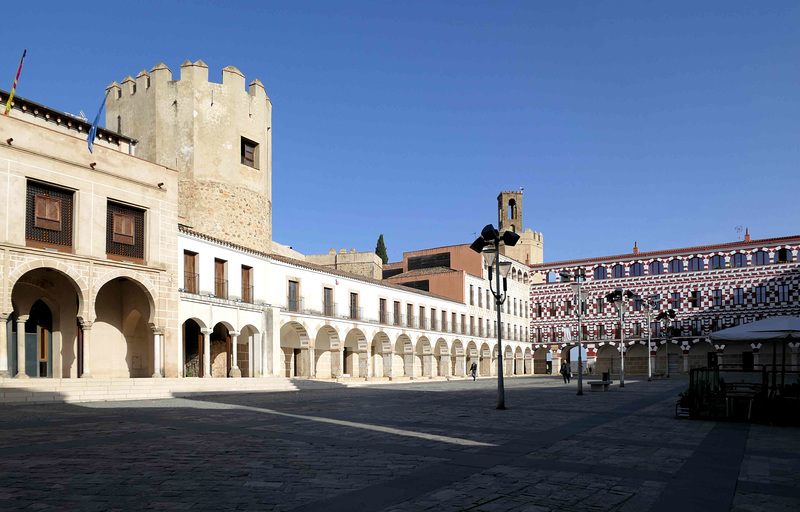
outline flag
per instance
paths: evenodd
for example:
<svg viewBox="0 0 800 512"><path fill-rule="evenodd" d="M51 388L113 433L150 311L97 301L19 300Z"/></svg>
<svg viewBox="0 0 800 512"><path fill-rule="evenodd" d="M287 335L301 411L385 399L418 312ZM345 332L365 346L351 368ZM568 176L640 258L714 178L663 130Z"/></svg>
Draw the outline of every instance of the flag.
<svg viewBox="0 0 800 512"><path fill-rule="evenodd" d="M28 50L24 49L23 53L17 73L14 80L10 95L7 101L5 109L4 115L8 115L15 92L15 89L17 85L19 76L20 75L24 59Z"/></svg>
<svg viewBox="0 0 800 512"><path fill-rule="evenodd" d="M106 94L99 110L91 127L87 139L89 152L93 154L93 143L96 137L96 133L101 114L102 114L108 94L106 90Z"/></svg>

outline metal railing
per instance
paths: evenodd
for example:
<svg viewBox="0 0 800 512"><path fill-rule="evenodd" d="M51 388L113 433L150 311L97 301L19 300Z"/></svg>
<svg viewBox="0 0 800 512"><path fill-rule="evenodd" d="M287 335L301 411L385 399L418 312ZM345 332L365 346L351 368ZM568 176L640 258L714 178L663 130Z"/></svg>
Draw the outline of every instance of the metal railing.
<svg viewBox="0 0 800 512"><path fill-rule="evenodd" d="M227 299L228 297L228 280L223 280L215 279L215 289L214 293L216 297Z"/></svg>
<svg viewBox="0 0 800 512"><path fill-rule="evenodd" d="M192 293L198 293L199 287L199 273L194 273L184 272L184 288L187 292Z"/></svg>
<svg viewBox="0 0 800 512"><path fill-rule="evenodd" d="M291 296L287 296L287 310L294 312L304 312L303 304L304 300L302 297Z"/></svg>
<svg viewBox="0 0 800 512"><path fill-rule="evenodd" d="M254 303L254 287L252 286L242 285L242 292L241 297L242 301L249 303Z"/></svg>

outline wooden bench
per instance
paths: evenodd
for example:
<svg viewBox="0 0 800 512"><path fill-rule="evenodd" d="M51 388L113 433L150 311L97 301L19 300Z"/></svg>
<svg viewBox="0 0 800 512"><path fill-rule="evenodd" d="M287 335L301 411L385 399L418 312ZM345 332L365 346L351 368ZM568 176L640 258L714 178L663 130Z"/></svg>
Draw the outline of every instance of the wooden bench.
<svg viewBox="0 0 800 512"><path fill-rule="evenodd" d="M610 380L605 380L603 381L589 381L588 383L590 386L592 392L601 391L608 391L609 386L614 382Z"/></svg>

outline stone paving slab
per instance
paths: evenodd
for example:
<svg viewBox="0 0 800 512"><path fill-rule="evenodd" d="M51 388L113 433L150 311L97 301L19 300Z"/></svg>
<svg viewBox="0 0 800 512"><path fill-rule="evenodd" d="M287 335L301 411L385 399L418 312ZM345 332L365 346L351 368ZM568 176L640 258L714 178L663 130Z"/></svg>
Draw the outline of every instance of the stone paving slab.
<svg viewBox="0 0 800 512"><path fill-rule="evenodd" d="M131 511L135 510L372 511L548 511L609 512L720 510L780 512L800 510L800 433L793 428L674 419L675 396L689 384L681 378L660 381L628 380L625 387L576 397L574 384L564 385L552 377L506 379L506 411L496 411L496 382L490 379L328 387L309 385L296 392L221 394L174 399L81 404L0 405L0 510Z"/></svg>

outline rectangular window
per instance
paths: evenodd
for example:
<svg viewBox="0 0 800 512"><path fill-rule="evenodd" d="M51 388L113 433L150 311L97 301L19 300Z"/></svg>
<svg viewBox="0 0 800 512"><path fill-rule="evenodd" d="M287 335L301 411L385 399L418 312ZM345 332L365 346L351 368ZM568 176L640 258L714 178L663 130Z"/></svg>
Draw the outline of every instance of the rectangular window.
<svg viewBox="0 0 800 512"><path fill-rule="evenodd" d="M430 316L431 322L431 324L430 329L435 331L436 329L437 331L437 312L435 308L431 308Z"/></svg>
<svg viewBox="0 0 800 512"><path fill-rule="evenodd" d="M762 286L754 288L754 292L756 303L761 304L767 303L766 302L766 287Z"/></svg>
<svg viewBox="0 0 800 512"><path fill-rule="evenodd" d="M447 313L444 309L441 312L441 331L445 333L448 329L447 328Z"/></svg>
<svg viewBox="0 0 800 512"><path fill-rule="evenodd" d="M487 309L491 309L490 291L488 288L485 293L486 293L486 307Z"/></svg>
<svg viewBox="0 0 800 512"><path fill-rule="evenodd" d="M703 329L702 324L702 320L700 319L693 319L691 325L692 331L692 335L697 336L703 335L702 334Z"/></svg>
<svg viewBox="0 0 800 512"><path fill-rule="evenodd" d="M478 320L478 336L483 337L483 318L479 317Z"/></svg>
<svg viewBox="0 0 800 512"><path fill-rule="evenodd" d="M457 315L454 311L451 314L451 332L455 333L457 330Z"/></svg>
<svg viewBox="0 0 800 512"><path fill-rule="evenodd" d="M722 294L721 290L713 290L712 295L713 306L722 306Z"/></svg>
<svg viewBox="0 0 800 512"><path fill-rule="evenodd" d="M467 315L463 314L461 316L461 332L462 334L466 334L467 330L466 323L466 316Z"/></svg>
<svg viewBox="0 0 800 512"><path fill-rule="evenodd" d="M557 311L556 303L554 302L550 302L550 314L551 316L555 316Z"/></svg>
<svg viewBox="0 0 800 512"><path fill-rule="evenodd" d="M483 296L482 292L482 288L478 287L478 307L482 307L482 296Z"/></svg>
<svg viewBox="0 0 800 512"><path fill-rule="evenodd" d="M198 254L190 251L184 251L184 289L190 293L198 293L199 275L197 272L197 266Z"/></svg>
<svg viewBox="0 0 800 512"><path fill-rule="evenodd" d="M777 287L778 297L778 301L781 302L788 302L789 300L789 285L780 285Z"/></svg>
<svg viewBox="0 0 800 512"><path fill-rule="evenodd" d="M584 341L588 340L589 337L588 332L588 326L584 325L582 325L581 328L582 334L582 338L580 338Z"/></svg>
<svg viewBox="0 0 800 512"><path fill-rule="evenodd" d="M602 325L598 325L597 330L597 339L606 339L605 326L601 324Z"/></svg>
<svg viewBox="0 0 800 512"><path fill-rule="evenodd" d="M536 330L536 341L538 342L542 342L542 329L539 327L537 327Z"/></svg>
<svg viewBox="0 0 800 512"><path fill-rule="evenodd" d="M744 304L744 290L741 288L737 288L733 290L733 304L736 305L740 305Z"/></svg>
<svg viewBox="0 0 800 512"><path fill-rule="evenodd" d="M219 259L215 259L215 296L221 298L227 299L228 297L227 265L227 261Z"/></svg>
<svg viewBox="0 0 800 512"><path fill-rule="evenodd" d="M288 305L288 310L296 312L300 310L299 285L299 281L290 280L288 283L288 295L287 299Z"/></svg>
<svg viewBox="0 0 800 512"><path fill-rule="evenodd" d="M604 298L600 297L601 298L597 298L597 313L600 314L605 312L605 305Z"/></svg>
<svg viewBox="0 0 800 512"><path fill-rule="evenodd" d="M472 337L473 336L475 335L475 318L474 316L470 316L470 320L469 333Z"/></svg>
<svg viewBox="0 0 800 512"><path fill-rule="evenodd" d="M680 293L676 292L677 293L672 293L672 297L670 303L671 303L670 307L673 309L679 309L680 307Z"/></svg>
<svg viewBox="0 0 800 512"><path fill-rule="evenodd" d="M242 301L249 303L254 303L253 271L252 267L242 265L241 270L241 287L242 285L241 295Z"/></svg>
<svg viewBox="0 0 800 512"><path fill-rule="evenodd" d="M401 309L400 302L398 301L394 301L393 310L393 325L400 326L402 321L401 316Z"/></svg>
<svg viewBox="0 0 800 512"><path fill-rule="evenodd" d="M325 316L334 316L334 310L333 289L329 287L323 287L323 312Z"/></svg>
<svg viewBox="0 0 800 512"><path fill-rule="evenodd" d="M634 322L633 325L633 336L636 337L641 337L641 324L638 322Z"/></svg>
<svg viewBox="0 0 800 512"><path fill-rule="evenodd" d="M657 321L653 321L655 322L652 322L650 327L651 331L651 336L658 337L662 336L661 335L661 329L662 327L661 322Z"/></svg>
<svg viewBox="0 0 800 512"><path fill-rule="evenodd" d="M427 329L426 315L426 311L424 306L419 306L419 328L422 329Z"/></svg>
<svg viewBox="0 0 800 512"><path fill-rule="evenodd" d="M258 160L258 144L243 137L241 139L241 163L253 168L258 168L257 162Z"/></svg>
<svg viewBox="0 0 800 512"><path fill-rule="evenodd" d="M698 291L693 291L691 292L690 301L690 307L700 307L701 305L700 292Z"/></svg>
<svg viewBox="0 0 800 512"><path fill-rule="evenodd" d="M572 302L570 299L566 299L564 303L565 314L567 315L571 315L572 313Z"/></svg>
<svg viewBox="0 0 800 512"><path fill-rule="evenodd" d="M26 242L28 246L43 248L48 247L54 248L68 252L72 246L72 213L73 193L60 189L33 182L28 182L26 197Z"/></svg>
<svg viewBox="0 0 800 512"><path fill-rule="evenodd" d="M414 324L413 319L413 304L407 304L407 309L406 316L407 314L406 322L406 326L409 327L413 327Z"/></svg>
<svg viewBox="0 0 800 512"><path fill-rule="evenodd" d="M107 202L107 224L106 249L107 255L110 259L133 261L139 263L144 263L144 211L112 202Z"/></svg>
<svg viewBox="0 0 800 512"><path fill-rule="evenodd" d="M379 302L379 322L383 324L387 323L386 322L386 312L387 314L386 308L387 304L386 303L386 299L380 297Z"/></svg>
<svg viewBox="0 0 800 512"><path fill-rule="evenodd" d="M642 297L639 295L635 295L633 299L633 310L636 311L640 311L642 308Z"/></svg>
<svg viewBox="0 0 800 512"><path fill-rule="evenodd" d="M470 284L469 287L470 305L474 305L474 289L473 285Z"/></svg>
<svg viewBox="0 0 800 512"><path fill-rule="evenodd" d="M360 318L358 302L358 294L354 292L350 292L350 319L358 320Z"/></svg>

